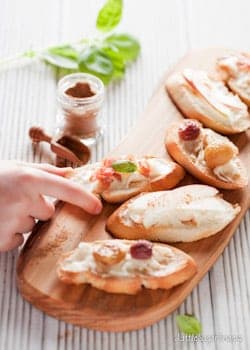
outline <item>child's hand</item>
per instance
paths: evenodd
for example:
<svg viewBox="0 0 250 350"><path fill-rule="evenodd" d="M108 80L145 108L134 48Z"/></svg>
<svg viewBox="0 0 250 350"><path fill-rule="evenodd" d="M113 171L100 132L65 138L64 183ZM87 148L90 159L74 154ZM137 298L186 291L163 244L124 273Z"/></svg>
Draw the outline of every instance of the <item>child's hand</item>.
<svg viewBox="0 0 250 350"><path fill-rule="evenodd" d="M92 214L98 214L102 208L101 202L93 195L87 192L79 185L64 178L69 169L67 168L57 168L48 164L33 164L10 161L0 161L0 251L6 251L14 248L23 243L23 233L31 231L35 223L35 219L46 220L52 217L55 209L53 204L44 197L44 195L51 196L78 206Z"/></svg>

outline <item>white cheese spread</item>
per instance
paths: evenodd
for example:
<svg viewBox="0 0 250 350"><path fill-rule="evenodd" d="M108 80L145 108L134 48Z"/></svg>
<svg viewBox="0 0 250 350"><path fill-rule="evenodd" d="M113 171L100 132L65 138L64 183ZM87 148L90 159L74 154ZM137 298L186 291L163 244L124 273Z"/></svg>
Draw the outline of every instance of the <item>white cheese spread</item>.
<svg viewBox="0 0 250 350"><path fill-rule="evenodd" d="M199 186L199 191L193 189L195 185L176 188L175 190L150 193L145 194L131 201L124 209L120 211L120 218L123 224L130 227L136 224L140 224L146 229L156 229L158 234L161 230L163 239L167 237L169 241L174 241L175 237L180 237L181 234L184 239L189 236L196 237L202 232L208 231L215 233L222 229L235 217L239 210L218 196L218 191L212 187L204 186Z"/></svg>
<svg viewBox="0 0 250 350"><path fill-rule="evenodd" d="M141 187L145 185L150 181L155 178L166 175L171 172L173 168L173 164L165 159L157 158L145 158L145 161L149 168L149 172L148 176L144 176L139 170L140 164L140 160L133 161L137 164L138 169L134 172L130 173L119 173L118 177L113 176L109 186L108 187L108 191L125 190L137 187ZM102 167L102 162L97 162L92 164L91 164L75 169L73 173L70 178L75 182L83 186L86 190L95 193L101 192L102 188L99 184L99 180L95 179L94 175L98 169Z"/></svg>
<svg viewBox="0 0 250 350"><path fill-rule="evenodd" d="M218 60L218 66L227 74L226 80L230 86L233 90L238 89L239 93L243 93L247 98L250 98L250 59L249 55L239 54L241 55L232 55L222 58Z"/></svg>
<svg viewBox="0 0 250 350"><path fill-rule="evenodd" d="M240 178L241 174L241 170L239 166L237 158L232 158L230 161L222 165L218 166L213 169L214 174L219 178L224 181L228 182L232 182L237 180Z"/></svg>
<svg viewBox="0 0 250 350"><path fill-rule="evenodd" d="M97 169L101 167L101 162L97 162L95 163L86 165L75 169L70 177L71 180L83 186L85 190L94 193L96 193L98 190L99 181L97 179L93 180L93 176Z"/></svg>
<svg viewBox="0 0 250 350"><path fill-rule="evenodd" d="M183 71L183 75L190 87L190 89L186 89L185 92L186 96L195 107L201 114L206 115L210 118L221 124L241 130L244 130L250 126L250 120L247 107L240 99L240 98L229 91L223 82L209 78L206 72L187 69ZM200 95L195 94L192 89L193 85ZM204 105L204 99L208 103Z"/></svg>
<svg viewBox="0 0 250 350"><path fill-rule="evenodd" d="M114 245L117 246L126 253L123 260L116 264L108 266L103 266L96 261L93 255L93 251L105 243L105 240L92 243L83 242L82 241L72 254L64 260L62 269L74 272L83 272L88 271L99 274L103 277L130 277L150 275L160 277L176 271L176 268L181 268L186 261L184 257L180 255L175 255L171 249L163 245L154 245L152 257L148 259L134 259L130 254L130 250L131 242L120 240L114 240Z"/></svg>

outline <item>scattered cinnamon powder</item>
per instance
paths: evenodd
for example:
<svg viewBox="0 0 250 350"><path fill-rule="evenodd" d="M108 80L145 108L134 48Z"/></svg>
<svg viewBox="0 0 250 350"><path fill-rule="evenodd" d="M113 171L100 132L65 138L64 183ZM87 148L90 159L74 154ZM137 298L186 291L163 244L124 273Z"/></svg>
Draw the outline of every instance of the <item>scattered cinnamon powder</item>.
<svg viewBox="0 0 250 350"><path fill-rule="evenodd" d="M62 231L50 240L36 250L36 258L41 258L45 257L50 254L55 254L55 251L61 251L62 249L62 243L66 241L68 238L68 234L66 231L62 230Z"/></svg>
<svg viewBox="0 0 250 350"><path fill-rule="evenodd" d="M185 225L189 226L193 226L193 227L197 226L197 223L195 219L193 218L192 218L188 220L181 220L181 222Z"/></svg>

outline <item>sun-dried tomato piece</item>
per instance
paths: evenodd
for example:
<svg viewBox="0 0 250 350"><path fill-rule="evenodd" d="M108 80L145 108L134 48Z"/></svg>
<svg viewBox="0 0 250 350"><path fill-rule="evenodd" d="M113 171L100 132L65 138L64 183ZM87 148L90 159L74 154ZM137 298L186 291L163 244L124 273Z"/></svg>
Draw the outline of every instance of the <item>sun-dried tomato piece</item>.
<svg viewBox="0 0 250 350"><path fill-rule="evenodd" d="M143 159L138 161L139 166L139 170L140 174L141 174L146 177L149 177L150 173L150 167L146 159Z"/></svg>
<svg viewBox="0 0 250 350"><path fill-rule="evenodd" d="M95 173L95 175L96 179L100 181L103 185L108 186L111 182L112 184L114 173L115 175L115 171L111 168L104 167L100 167Z"/></svg>
<svg viewBox="0 0 250 350"><path fill-rule="evenodd" d="M120 173L116 172L113 174L113 176L114 178L119 181L122 181L122 175Z"/></svg>
<svg viewBox="0 0 250 350"><path fill-rule="evenodd" d="M114 158L107 158L103 160L103 166L106 167L111 167L111 166L115 160Z"/></svg>

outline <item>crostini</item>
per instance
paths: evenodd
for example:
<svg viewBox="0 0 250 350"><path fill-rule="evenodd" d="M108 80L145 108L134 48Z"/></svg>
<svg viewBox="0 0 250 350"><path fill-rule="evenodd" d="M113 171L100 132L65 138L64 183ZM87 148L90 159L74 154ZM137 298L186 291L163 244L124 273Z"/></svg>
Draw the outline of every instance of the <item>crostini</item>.
<svg viewBox="0 0 250 350"><path fill-rule="evenodd" d="M249 107L250 105L250 53L240 53L238 54L234 54L219 58L217 62L217 66L222 74L222 78L233 92L239 95L239 96Z"/></svg>
<svg viewBox="0 0 250 350"><path fill-rule="evenodd" d="M240 206L231 204L223 199L218 190L212 187L204 185L188 185L173 190L147 193L139 195L122 204L108 219L107 224L107 228L115 237L127 239L144 239L163 242L192 242L216 234L226 227L237 215L240 211Z"/></svg>
<svg viewBox="0 0 250 350"><path fill-rule="evenodd" d="M250 118L247 106L242 102L238 96L231 93L222 81L213 79L204 71L188 69L186 69L182 72L175 73L169 77L166 83L166 89L176 105L187 118L196 119L203 123L204 125L224 134L232 134L242 132L246 130L250 127Z"/></svg>
<svg viewBox="0 0 250 350"><path fill-rule="evenodd" d="M162 244L153 244L148 241L112 240L102 240L104 241L86 242L81 242L77 248L61 257L57 265L57 272L59 279L66 283L75 284L79 284L88 283L97 288L110 293L137 294L143 287L151 289L168 289L189 279L196 273L196 263L190 256L179 250L173 247Z"/></svg>
<svg viewBox="0 0 250 350"><path fill-rule="evenodd" d="M166 149L173 159L183 166L186 170L204 183L223 189L238 189L247 186L248 182L248 178L246 170L238 155L238 149L228 138L217 133L207 128L203 128L201 124L196 120L185 119L185 120L172 124L167 130L165 141Z"/></svg>
<svg viewBox="0 0 250 350"><path fill-rule="evenodd" d="M68 178L82 185L86 190L99 195L106 201L112 203L117 203L122 202L142 192L162 190L173 188L184 177L185 173L182 167L174 162L165 159L153 157L145 157L138 159L132 156L126 156L128 157L114 158L109 158L102 161L80 167L75 169L68 174Z"/></svg>

